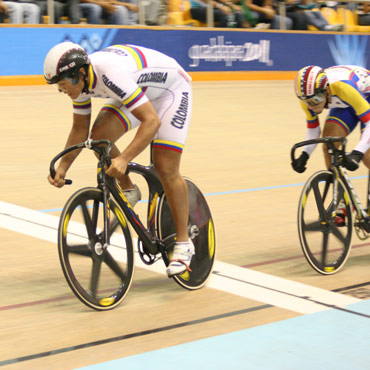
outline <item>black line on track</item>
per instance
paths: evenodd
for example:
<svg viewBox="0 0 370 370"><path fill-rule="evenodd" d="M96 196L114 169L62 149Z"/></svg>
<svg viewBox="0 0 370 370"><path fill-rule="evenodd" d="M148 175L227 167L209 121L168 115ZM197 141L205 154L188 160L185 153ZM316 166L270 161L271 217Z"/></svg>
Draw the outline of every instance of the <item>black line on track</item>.
<svg viewBox="0 0 370 370"><path fill-rule="evenodd" d="M251 285L268 290L276 292L293 297L305 300L323 306L330 308L335 309L360 316L370 319L370 315L365 314L347 309L315 300L310 297L306 296L301 296L286 292L277 289L271 288L258 284L239 279L235 278L215 272L215 274L223 277L226 278L246 284Z"/></svg>
<svg viewBox="0 0 370 370"><path fill-rule="evenodd" d="M370 285L370 280L369 282L365 282L363 283L357 284L350 286L339 288L332 290L334 292L339 292L353 289L365 286Z"/></svg>
<svg viewBox="0 0 370 370"><path fill-rule="evenodd" d="M0 366L2 366L41 358L59 354L101 345L143 336L167 331L189 326L200 324L221 319L240 315L265 309L275 307L267 304L248 308L212 316L171 325L143 331L109 338L96 341L68 347L66 347L50 351L38 353L31 355L15 358L3 361L0 361Z"/></svg>

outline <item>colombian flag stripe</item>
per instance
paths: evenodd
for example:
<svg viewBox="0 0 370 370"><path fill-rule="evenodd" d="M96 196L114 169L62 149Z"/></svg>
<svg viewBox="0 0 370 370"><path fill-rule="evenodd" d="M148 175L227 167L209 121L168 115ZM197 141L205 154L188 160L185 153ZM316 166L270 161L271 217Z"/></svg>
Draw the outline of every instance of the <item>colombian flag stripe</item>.
<svg viewBox="0 0 370 370"><path fill-rule="evenodd" d="M326 122L330 122L336 124L342 128L346 133L347 135L350 131L350 130L346 123L338 118L336 117L331 116L326 119Z"/></svg>
<svg viewBox="0 0 370 370"><path fill-rule="evenodd" d="M108 104L103 106L102 111L108 111L114 114L122 123L125 128L125 132L129 131L131 128L130 122L127 116L120 110L115 106L113 105Z"/></svg>
<svg viewBox="0 0 370 370"><path fill-rule="evenodd" d="M95 73L93 69L91 63L89 66L89 72L88 72L90 77L89 90L91 90L95 88L97 83L97 78Z"/></svg>
<svg viewBox="0 0 370 370"><path fill-rule="evenodd" d="M73 108L78 109L87 109L91 108L91 99L88 100L84 102L77 102L73 101Z"/></svg>
<svg viewBox="0 0 370 370"><path fill-rule="evenodd" d="M310 128L315 128L319 126L319 121L317 117L313 120L307 120L307 127Z"/></svg>
<svg viewBox="0 0 370 370"><path fill-rule="evenodd" d="M123 104L128 108L130 108L132 106L144 96L144 94L140 87L129 97L129 98L123 101Z"/></svg>
<svg viewBox="0 0 370 370"><path fill-rule="evenodd" d="M124 45L115 45L113 46L118 47L123 49L127 51L134 59L136 63L139 70L143 69L147 67L147 62L145 57L143 53L137 48L132 46Z"/></svg>
<svg viewBox="0 0 370 370"><path fill-rule="evenodd" d="M163 140L154 140L153 142L153 146L156 147L172 150L177 152L182 153L184 146L184 145L177 143L169 141Z"/></svg>

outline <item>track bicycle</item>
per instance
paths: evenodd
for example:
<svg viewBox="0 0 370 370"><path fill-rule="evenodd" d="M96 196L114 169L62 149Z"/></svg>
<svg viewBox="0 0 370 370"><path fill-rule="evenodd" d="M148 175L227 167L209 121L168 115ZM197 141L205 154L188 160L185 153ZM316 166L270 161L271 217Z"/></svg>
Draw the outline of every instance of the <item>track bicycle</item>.
<svg viewBox="0 0 370 370"><path fill-rule="evenodd" d="M315 173L308 179L304 186L300 197L298 211L298 227L300 243L305 256L311 267L321 274L328 275L338 272L344 265L349 255L351 247L352 230L354 229L359 239L364 240L370 236L370 218L368 214L370 199L370 172L367 189L367 207L363 207L349 178L342 164L345 154L346 137L324 137L317 139L309 140L298 143L293 146L291 152L291 159L295 160L295 150L303 146L322 143L327 147L330 158L330 166L328 170L322 170Z"/></svg>
<svg viewBox="0 0 370 370"><path fill-rule="evenodd" d="M151 160L149 167L132 162L128 164L127 173L135 173L141 175L148 185L149 193L146 228L130 204L115 179L105 174L104 166L109 167L111 160L110 155L112 144L107 140L88 140L63 150L50 162L50 175L55 177L55 162L69 152L83 148L91 149L99 154L97 180L97 187L86 187L75 192L66 203L61 214L58 230L58 248L60 261L64 275L70 287L79 300L89 307L101 311L116 308L125 298L132 283L134 271L134 248L129 224L138 236L137 250L141 259L146 265L150 265L161 259L168 267L176 237L174 224L164 191ZM190 179L185 178L188 186L189 204L189 235L195 247L195 253L191 261L190 270L172 277L181 287L191 290L200 289L210 277L215 259L215 233L211 212L204 196L197 186ZM66 184L70 184L72 180L66 180Z"/></svg>

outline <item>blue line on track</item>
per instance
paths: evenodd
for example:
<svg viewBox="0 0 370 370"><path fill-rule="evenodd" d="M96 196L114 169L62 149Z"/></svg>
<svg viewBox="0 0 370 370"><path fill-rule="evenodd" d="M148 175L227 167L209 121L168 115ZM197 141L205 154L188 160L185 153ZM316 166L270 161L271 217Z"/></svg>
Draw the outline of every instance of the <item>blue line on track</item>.
<svg viewBox="0 0 370 370"><path fill-rule="evenodd" d="M221 195L225 195L241 193L249 192L262 191L269 190L280 189L299 186L303 186L305 184L303 183L295 183L297 184L292 184L280 185L263 187L244 189L235 190L219 192L207 193L205 195L206 197L211 196ZM52 209L40 210L40 212L49 213L54 212L58 212L62 211L62 208L54 208L56 209ZM366 178L369 176L365 175L367 176L362 176L352 177L349 179L353 180ZM147 200L143 200L139 202L147 202Z"/></svg>

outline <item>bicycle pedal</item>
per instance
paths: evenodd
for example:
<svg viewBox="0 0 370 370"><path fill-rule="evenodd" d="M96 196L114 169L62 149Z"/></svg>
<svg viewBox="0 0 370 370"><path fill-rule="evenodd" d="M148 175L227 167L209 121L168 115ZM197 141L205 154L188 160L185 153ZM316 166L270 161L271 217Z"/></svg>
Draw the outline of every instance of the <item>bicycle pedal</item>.
<svg viewBox="0 0 370 370"><path fill-rule="evenodd" d="M345 215L343 214L337 214L334 220L335 225L338 227L344 227L346 225L345 220Z"/></svg>

